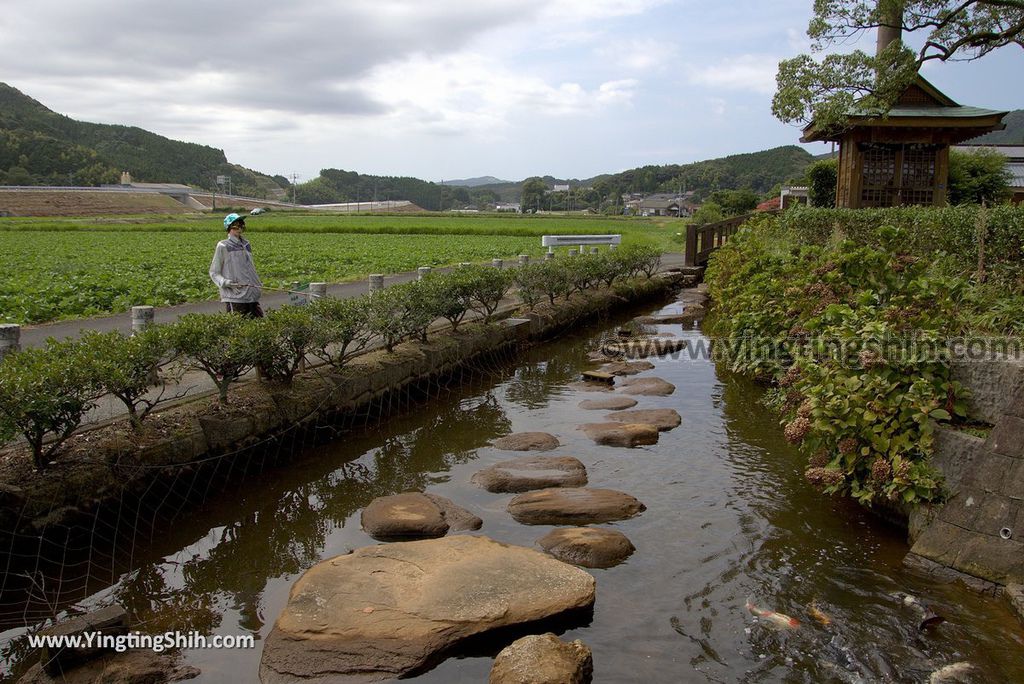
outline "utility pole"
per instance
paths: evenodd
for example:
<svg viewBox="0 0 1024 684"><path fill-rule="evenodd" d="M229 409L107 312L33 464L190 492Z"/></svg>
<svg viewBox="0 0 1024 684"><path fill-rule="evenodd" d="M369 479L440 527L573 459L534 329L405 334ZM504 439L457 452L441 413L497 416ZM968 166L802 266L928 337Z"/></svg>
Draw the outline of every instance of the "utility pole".
<svg viewBox="0 0 1024 684"><path fill-rule="evenodd" d="M295 205L296 201L295 187L298 176L294 171L291 175L292 204Z"/></svg>

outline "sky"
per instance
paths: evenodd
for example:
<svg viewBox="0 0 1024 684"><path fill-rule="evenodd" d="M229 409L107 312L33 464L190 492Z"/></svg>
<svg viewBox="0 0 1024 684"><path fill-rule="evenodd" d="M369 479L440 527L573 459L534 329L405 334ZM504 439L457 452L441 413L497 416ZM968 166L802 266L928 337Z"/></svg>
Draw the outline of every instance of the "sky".
<svg viewBox="0 0 1024 684"><path fill-rule="evenodd" d="M581 179L650 164L684 163L798 143L799 128L776 121L770 111L777 62L810 50L805 33L813 0L255 0L160 0L4 0L0 18L0 78L53 110L79 120L139 126L168 137L222 148L230 161L261 172L311 180L325 167L379 175L406 175L434 181L489 175L512 181L539 174ZM923 74L957 102L995 109L1024 109L1024 50L1009 46L975 63L927 64ZM823 143L803 146L815 155L828 150ZM873 36L862 47L873 51Z"/></svg>

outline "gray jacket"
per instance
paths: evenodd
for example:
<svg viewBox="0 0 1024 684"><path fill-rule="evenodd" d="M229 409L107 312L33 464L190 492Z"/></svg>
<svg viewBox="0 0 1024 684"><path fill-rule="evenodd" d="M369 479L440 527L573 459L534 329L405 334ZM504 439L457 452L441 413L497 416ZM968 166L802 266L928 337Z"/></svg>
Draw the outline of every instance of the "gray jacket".
<svg viewBox="0 0 1024 684"><path fill-rule="evenodd" d="M255 270L250 243L243 238L230 236L217 244L209 272L210 277L220 290L220 298L222 302L243 303L259 302L262 284Z"/></svg>

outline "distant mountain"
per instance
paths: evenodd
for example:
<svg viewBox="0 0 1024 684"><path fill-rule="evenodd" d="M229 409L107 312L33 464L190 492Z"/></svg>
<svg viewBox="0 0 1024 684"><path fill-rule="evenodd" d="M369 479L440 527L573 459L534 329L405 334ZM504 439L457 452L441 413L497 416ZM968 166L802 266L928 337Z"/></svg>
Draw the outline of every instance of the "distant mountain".
<svg viewBox="0 0 1024 684"><path fill-rule="evenodd" d="M474 178L443 181L442 185L468 187L475 187L487 185L509 184L511 181L502 180L492 176L484 176Z"/></svg>
<svg viewBox="0 0 1024 684"><path fill-rule="evenodd" d="M280 177L274 178L228 162L222 150L203 145L172 140L137 127L81 122L56 113L9 85L0 82L0 183L13 184L94 185L119 182L122 171L128 171L134 181L182 183L205 188L212 188L218 175L230 175L234 194L273 197L284 193Z"/></svg>
<svg viewBox="0 0 1024 684"><path fill-rule="evenodd" d="M1006 126L1005 130L992 132L967 141L966 145L1024 145L1024 110L1013 110L1004 117L1003 122Z"/></svg>

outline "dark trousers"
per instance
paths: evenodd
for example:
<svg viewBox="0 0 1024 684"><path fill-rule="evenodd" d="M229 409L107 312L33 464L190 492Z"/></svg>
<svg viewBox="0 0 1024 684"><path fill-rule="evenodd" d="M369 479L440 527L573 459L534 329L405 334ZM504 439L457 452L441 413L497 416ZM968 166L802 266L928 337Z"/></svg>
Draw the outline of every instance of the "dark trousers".
<svg viewBox="0 0 1024 684"><path fill-rule="evenodd" d="M228 313L236 313L248 318L262 318L264 314L260 306L259 302L244 303L230 302L224 302Z"/></svg>

